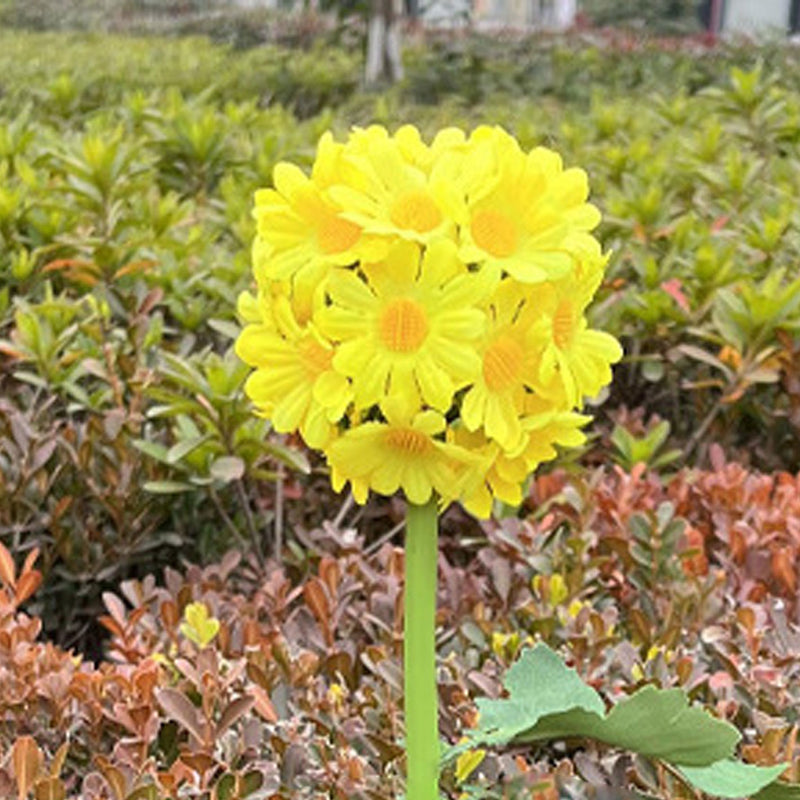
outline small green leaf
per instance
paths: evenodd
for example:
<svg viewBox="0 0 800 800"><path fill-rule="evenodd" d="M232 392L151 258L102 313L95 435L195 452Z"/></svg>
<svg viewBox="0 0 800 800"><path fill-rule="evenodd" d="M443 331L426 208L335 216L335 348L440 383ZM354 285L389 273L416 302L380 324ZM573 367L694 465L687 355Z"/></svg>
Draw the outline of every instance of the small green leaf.
<svg viewBox="0 0 800 800"><path fill-rule="evenodd" d="M282 461L287 466L304 474L310 474L311 470L311 466L306 455L302 450L289 447L273 442L267 442L264 446L265 451Z"/></svg>
<svg viewBox="0 0 800 800"><path fill-rule="evenodd" d="M467 780L472 773L482 762L487 752L483 749L470 749L460 755L457 760L455 772L456 783L461 784Z"/></svg>
<svg viewBox="0 0 800 800"><path fill-rule="evenodd" d="M159 794L157 787L151 785L143 786L136 789L134 791L127 795L126 800L158 800Z"/></svg>
<svg viewBox="0 0 800 800"><path fill-rule="evenodd" d="M223 482L228 483L241 478L244 474L245 470L245 466L244 462L241 458L233 456L225 456L217 459L213 462L210 468L210 475L214 478Z"/></svg>
<svg viewBox="0 0 800 800"><path fill-rule="evenodd" d="M133 446L141 453L165 464L167 463L167 448L157 442L151 442L146 439L134 439Z"/></svg>
<svg viewBox="0 0 800 800"><path fill-rule="evenodd" d="M174 464L180 461L187 455L202 445L210 437L207 435L201 435L182 439L170 448L166 454L166 461L170 464Z"/></svg>
<svg viewBox="0 0 800 800"><path fill-rule="evenodd" d="M235 795L235 785L236 783L235 776L229 773L225 773L219 780L215 786L215 794L216 800L232 800Z"/></svg>
<svg viewBox="0 0 800 800"><path fill-rule="evenodd" d="M207 324L216 332L227 338L235 340L241 332L241 327L231 321L227 320L211 318L209 319Z"/></svg>
<svg viewBox="0 0 800 800"><path fill-rule="evenodd" d="M195 489L191 484L175 481L164 480L162 481L150 481L144 483L144 490L156 494L176 494Z"/></svg>
<svg viewBox="0 0 800 800"><path fill-rule="evenodd" d="M732 379L733 374L726 364L718 358L700 347L688 344L682 344L675 348L676 351L693 359L707 364L723 372L728 379Z"/></svg>
<svg viewBox="0 0 800 800"><path fill-rule="evenodd" d="M697 789L714 797L731 798L749 797L775 781L787 768L787 764L765 767L761 767L727 759L699 767L680 766L679 770L689 783ZM776 800L781 795L774 795Z"/></svg>
<svg viewBox="0 0 800 800"><path fill-rule="evenodd" d="M219 631L220 623L216 618L209 616L209 610L203 602L195 602L187 605L184 612L184 621L180 626L180 632L188 639L201 647L206 647L214 638Z"/></svg>
<svg viewBox="0 0 800 800"><path fill-rule="evenodd" d="M642 374L645 379L650 382L657 382L663 379L665 374L665 368L663 362L655 360L646 360L642 365Z"/></svg>
<svg viewBox="0 0 800 800"><path fill-rule="evenodd" d="M242 797L246 797L261 788L264 782L264 778L262 773L256 770L251 770L244 775L241 781L241 791Z"/></svg>

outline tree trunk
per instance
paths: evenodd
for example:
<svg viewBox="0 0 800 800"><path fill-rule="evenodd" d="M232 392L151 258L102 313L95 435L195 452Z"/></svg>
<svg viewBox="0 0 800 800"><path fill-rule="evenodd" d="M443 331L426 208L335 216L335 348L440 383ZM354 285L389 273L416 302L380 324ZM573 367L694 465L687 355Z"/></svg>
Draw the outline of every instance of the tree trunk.
<svg viewBox="0 0 800 800"><path fill-rule="evenodd" d="M553 25L554 29L558 31L564 31L573 27L577 10L577 4L576 0L555 0Z"/></svg>
<svg viewBox="0 0 800 800"><path fill-rule="evenodd" d="M370 16L368 26L367 49L365 73L365 82L367 86L375 86L383 81L396 82L403 77L400 36L400 21L401 11L396 0L371 0Z"/></svg>

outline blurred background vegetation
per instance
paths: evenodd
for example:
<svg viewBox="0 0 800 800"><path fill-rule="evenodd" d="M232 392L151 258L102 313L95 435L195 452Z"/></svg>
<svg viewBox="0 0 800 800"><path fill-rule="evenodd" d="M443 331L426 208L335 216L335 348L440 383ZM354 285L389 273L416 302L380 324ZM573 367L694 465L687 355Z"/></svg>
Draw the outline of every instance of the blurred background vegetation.
<svg viewBox="0 0 800 800"><path fill-rule="evenodd" d="M297 2L293 0L150 0L0 0L0 25L36 30L86 30L129 33L206 34L217 40L241 46L248 46L280 38L287 14L302 17L306 25L326 25L318 16L328 13L352 23L369 12L369 0L322 0ZM695 0L653 0L644 4L633 0L583 0L577 5L580 24L637 28L656 33L686 33L700 31L699 3ZM455 22L468 21L458 3L447 3L442 0L428 0L428 3L415 3L405 9L418 12L438 4L443 6L437 17L451 13Z"/></svg>

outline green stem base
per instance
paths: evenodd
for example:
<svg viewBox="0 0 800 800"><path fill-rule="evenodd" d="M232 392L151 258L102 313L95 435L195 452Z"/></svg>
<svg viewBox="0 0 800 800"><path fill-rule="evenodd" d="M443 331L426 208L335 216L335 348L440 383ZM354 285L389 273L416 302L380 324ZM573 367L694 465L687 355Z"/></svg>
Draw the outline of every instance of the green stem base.
<svg viewBox="0 0 800 800"><path fill-rule="evenodd" d="M438 545L438 516L436 498L432 498L427 504L421 506L409 504L407 512L405 562L405 598L404 673L407 773L406 800L439 800L438 779L440 751L438 729L438 697L436 681L435 625Z"/></svg>

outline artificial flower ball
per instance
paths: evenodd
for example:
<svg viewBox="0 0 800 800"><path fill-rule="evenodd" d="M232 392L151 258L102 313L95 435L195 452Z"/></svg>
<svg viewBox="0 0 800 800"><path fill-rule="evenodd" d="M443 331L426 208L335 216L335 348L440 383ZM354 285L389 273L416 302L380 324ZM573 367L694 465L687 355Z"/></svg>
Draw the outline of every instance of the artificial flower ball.
<svg viewBox="0 0 800 800"><path fill-rule="evenodd" d="M588 180L582 169L565 168L558 154L541 146L525 153L510 134L498 127L480 127L468 135L454 127L439 132L428 146L411 125L391 134L380 126L354 130L343 144L323 135L310 176L292 164L277 164L272 187L256 192L253 258L256 294L240 297L240 314L247 323L235 345L240 358L255 369L244 387L259 413L269 417L276 432L300 434L308 446L324 452L336 490L349 484L358 503L365 503L370 491L389 496L402 489L410 503L424 504L434 495L444 504L457 501L477 516L489 516L494 498L519 504L524 481L540 462L556 457L556 446L577 446L585 440L581 428L590 418L578 413L584 398L596 396L611 379L611 366L623 355L619 344L610 334L589 328L585 312L601 282L607 259L591 232L601 217L588 200Z"/></svg>

